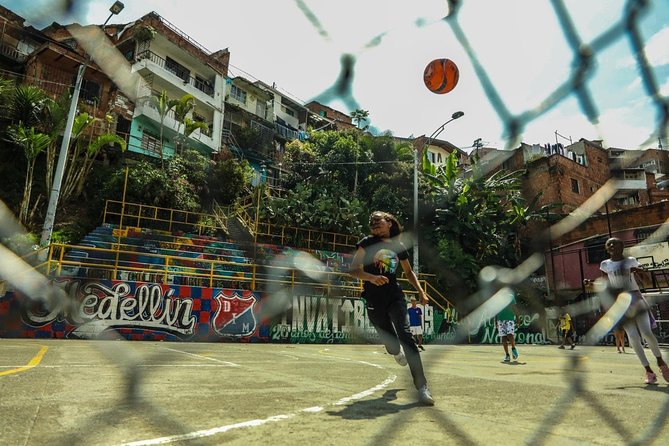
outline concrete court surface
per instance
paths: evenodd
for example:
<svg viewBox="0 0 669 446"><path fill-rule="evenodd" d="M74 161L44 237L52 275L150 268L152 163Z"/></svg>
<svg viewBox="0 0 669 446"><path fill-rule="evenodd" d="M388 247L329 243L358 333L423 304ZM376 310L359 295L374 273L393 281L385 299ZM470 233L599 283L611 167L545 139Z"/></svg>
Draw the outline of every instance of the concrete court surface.
<svg viewBox="0 0 669 446"><path fill-rule="evenodd" d="M437 406L427 407L417 403L408 367L401 367L378 345L316 345L100 341L0 339L0 445L117 445L121 444L248 445L333 445L402 444L505 445L528 444L566 445L669 444L669 384L660 379L659 385L648 386L643 383L643 369L634 353L617 354L614 347L577 347L575 351L559 350L554 346L519 346L521 356L516 363L503 364L501 346L479 345L428 345L422 356Z"/></svg>

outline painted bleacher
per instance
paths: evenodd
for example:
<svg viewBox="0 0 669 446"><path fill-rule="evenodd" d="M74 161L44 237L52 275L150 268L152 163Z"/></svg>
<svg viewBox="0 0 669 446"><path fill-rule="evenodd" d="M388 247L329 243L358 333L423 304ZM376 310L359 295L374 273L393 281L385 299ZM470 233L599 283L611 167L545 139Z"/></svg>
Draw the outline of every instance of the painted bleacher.
<svg viewBox="0 0 669 446"><path fill-rule="evenodd" d="M126 227L122 231L110 224L103 224L87 235L77 246L66 251L63 258L70 265L63 267L62 275L167 283L174 284L204 286L233 286L237 288L249 288L251 277L268 279L277 275L288 274L291 269L299 269L295 262L296 255L306 253L316 261L308 263L308 268L323 272L341 273L330 277L330 283L336 285L356 286L356 282L346 275L352 259L352 254L320 250L297 250L291 247L268 244L258 244L253 251L255 255L255 263L263 268L255 269L253 260L245 255L245 250L235 242L218 237L180 232L174 232L145 228Z"/></svg>

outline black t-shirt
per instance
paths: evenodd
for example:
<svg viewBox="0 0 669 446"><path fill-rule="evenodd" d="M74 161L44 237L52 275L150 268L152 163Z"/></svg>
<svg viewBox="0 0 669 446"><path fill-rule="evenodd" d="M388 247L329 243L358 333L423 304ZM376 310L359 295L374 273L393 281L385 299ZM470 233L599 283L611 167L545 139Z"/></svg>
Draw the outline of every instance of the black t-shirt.
<svg viewBox="0 0 669 446"><path fill-rule="evenodd" d="M407 249L401 241L384 239L374 236L367 236L358 242L355 246L364 249L365 254L363 260L363 270L367 273L375 275L382 275L390 279L387 284L380 286L375 285L367 281L362 282L364 290L363 297L365 298L385 296L392 294L402 293L397 281L397 270L399 266L400 260L405 260L409 258Z"/></svg>

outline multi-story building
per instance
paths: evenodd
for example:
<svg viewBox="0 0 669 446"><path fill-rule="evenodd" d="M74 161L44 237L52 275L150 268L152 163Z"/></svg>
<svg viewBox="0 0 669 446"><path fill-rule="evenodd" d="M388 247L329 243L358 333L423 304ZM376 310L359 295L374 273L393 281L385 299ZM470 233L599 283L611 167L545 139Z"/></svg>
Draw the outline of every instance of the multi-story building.
<svg viewBox="0 0 669 446"><path fill-rule="evenodd" d="M430 162L438 166L444 165L447 159L451 153L456 153L458 166L464 166L468 164L468 157L467 153L460 149L458 147L447 141L433 138L428 138L423 135L410 140L415 150L417 150L419 157L423 157L423 151L427 149L427 156Z"/></svg>
<svg viewBox="0 0 669 446"><path fill-rule="evenodd" d="M482 173L487 174L503 169L511 171L524 169L523 194L528 201L538 197L536 206L555 205L550 211L549 219L554 220L562 218L571 213L582 205L611 180L615 180L613 196L585 221L565 234L553 237L546 259L546 273L548 286L553 296L557 295L562 302L575 299L584 294L582 283L584 278L598 277L599 262L607 255L603 249L604 240L614 234L631 244L644 239L666 220L666 216L669 212L669 192L658 187L656 175L663 176L667 158L666 153L658 150L634 151L602 147L601 141L590 141L582 139L567 146L560 144L530 145L522 143L519 148L511 151L491 150L479 154L477 162ZM545 224L532 227L535 232L547 229ZM530 233L526 236L535 237L537 233Z"/></svg>
<svg viewBox="0 0 669 446"><path fill-rule="evenodd" d="M315 118L313 119L314 123L320 124L320 127L314 127L315 130L326 129L338 130L353 129L357 127L352 123L352 118L348 115L340 111L327 106L315 101L311 101L304 106L314 114L326 120L323 123Z"/></svg>
<svg viewBox="0 0 669 446"><path fill-rule="evenodd" d="M30 54L38 47L46 41L46 37L39 31L30 26L25 25L25 19L6 8L0 6L0 69L3 70L3 77L7 78L11 78L24 73L25 64Z"/></svg>
<svg viewBox="0 0 669 446"><path fill-rule="evenodd" d="M116 130L129 133L128 150L154 157L160 156L162 143L162 155L167 158L173 155L179 145L187 145L207 154L220 151L225 103L225 88L230 54L227 49L211 52L154 11L127 25L117 25L113 36L115 45L129 62L131 72L139 74L142 78L141 86L134 104L127 106L128 112L133 111L129 120L121 115ZM165 114L160 112L157 100L165 91L169 100L179 100L188 95L192 98L193 108L187 113L186 118L204 123L207 129L197 129L187 136L185 124L173 110Z"/></svg>

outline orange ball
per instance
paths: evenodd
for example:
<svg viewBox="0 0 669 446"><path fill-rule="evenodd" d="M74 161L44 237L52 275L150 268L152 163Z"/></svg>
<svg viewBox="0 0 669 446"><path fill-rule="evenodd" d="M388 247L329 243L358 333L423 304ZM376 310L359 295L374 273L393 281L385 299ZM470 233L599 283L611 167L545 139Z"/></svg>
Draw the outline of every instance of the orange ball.
<svg viewBox="0 0 669 446"><path fill-rule="evenodd" d="M431 61L426 67L424 71L424 82L427 88L432 92L438 94L444 94L453 90L457 84L459 79L459 70L456 64L450 59L443 58Z"/></svg>

